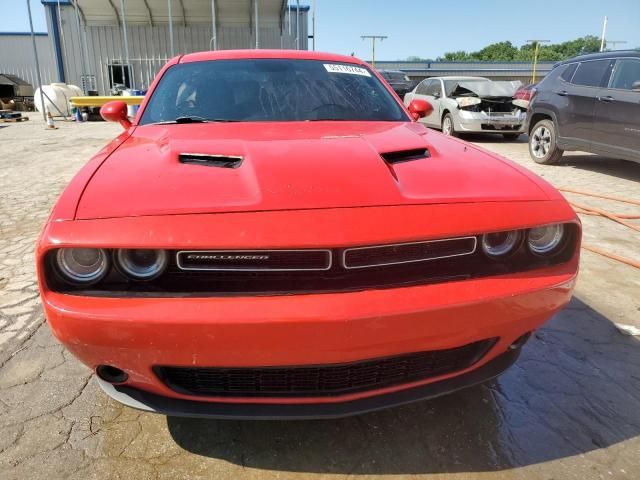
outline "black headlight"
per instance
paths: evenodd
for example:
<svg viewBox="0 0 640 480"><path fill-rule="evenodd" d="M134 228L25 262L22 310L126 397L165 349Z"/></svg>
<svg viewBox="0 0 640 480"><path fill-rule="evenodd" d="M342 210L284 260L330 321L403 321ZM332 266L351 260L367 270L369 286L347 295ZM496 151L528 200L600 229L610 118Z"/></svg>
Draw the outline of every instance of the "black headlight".
<svg viewBox="0 0 640 480"><path fill-rule="evenodd" d="M86 248L62 248L57 251L55 259L57 267L61 275L70 283L82 285L89 285L99 281L108 273L110 262L108 254L104 249Z"/></svg>
<svg viewBox="0 0 640 480"><path fill-rule="evenodd" d="M515 230L502 232L490 233L482 235L481 242L483 252L488 256L492 258L503 258L515 252L519 247L522 239L522 235L521 231Z"/></svg>
<svg viewBox="0 0 640 480"><path fill-rule="evenodd" d="M136 280L151 280L157 277L163 273L168 263L168 256L166 250L154 249L118 249L115 256L118 268L127 276Z"/></svg>
<svg viewBox="0 0 640 480"><path fill-rule="evenodd" d="M544 226L533 228L528 231L527 238L527 244L530 251L537 255L550 255L555 253L559 250L563 243L565 233L564 224L552 224Z"/></svg>

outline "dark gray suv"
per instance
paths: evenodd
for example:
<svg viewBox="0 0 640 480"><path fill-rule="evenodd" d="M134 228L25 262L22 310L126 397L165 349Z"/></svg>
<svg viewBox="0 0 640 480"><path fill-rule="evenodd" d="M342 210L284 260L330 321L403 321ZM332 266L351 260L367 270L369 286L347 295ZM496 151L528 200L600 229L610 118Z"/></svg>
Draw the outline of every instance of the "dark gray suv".
<svg viewBox="0 0 640 480"><path fill-rule="evenodd" d="M529 149L532 160L542 164L552 164L559 161L564 150L579 150L633 161L640 162L640 51L615 51L579 56L557 64L537 87L529 106L528 117Z"/></svg>

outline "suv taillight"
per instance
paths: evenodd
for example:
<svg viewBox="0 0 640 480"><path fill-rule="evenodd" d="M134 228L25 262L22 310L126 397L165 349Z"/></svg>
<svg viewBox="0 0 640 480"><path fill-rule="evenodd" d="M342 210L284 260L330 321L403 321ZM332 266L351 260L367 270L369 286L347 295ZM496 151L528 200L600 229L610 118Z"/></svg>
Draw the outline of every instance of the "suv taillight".
<svg viewBox="0 0 640 480"><path fill-rule="evenodd" d="M531 109L532 102L537 93L537 87L536 89L535 87L531 89L529 95L529 102L527 108L528 113L530 113Z"/></svg>

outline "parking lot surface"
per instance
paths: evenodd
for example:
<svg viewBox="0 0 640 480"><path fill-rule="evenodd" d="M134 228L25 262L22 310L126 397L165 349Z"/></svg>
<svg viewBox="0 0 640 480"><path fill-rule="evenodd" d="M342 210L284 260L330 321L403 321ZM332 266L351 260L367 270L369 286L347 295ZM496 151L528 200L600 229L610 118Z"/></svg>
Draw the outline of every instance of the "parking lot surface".
<svg viewBox="0 0 640 480"><path fill-rule="evenodd" d="M57 122L59 130L47 131L36 114L30 114L31 121L0 128L0 479L117 478L153 479L246 478L362 478L377 477L469 479L640 479L640 345L637 338L621 334L614 323L640 325L640 270L590 252L583 252L580 276L572 304L533 336L516 365L493 382L440 398L375 413L333 421L260 422L181 419L143 413L119 405L101 392L88 369L62 349L45 324L37 292L33 251L37 235L54 201L74 173L121 128L116 125L100 123L77 124ZM578 153L569 155L557 166L537 166L529 158L526 144L479 135L468 140L528 167L558 187L576 189L640 200L640 165ZM582 216L585 242L640 262L640 234L602 217ZM620 213L633 213L633 206L601 199L567 194L571 201Z"/></svg>

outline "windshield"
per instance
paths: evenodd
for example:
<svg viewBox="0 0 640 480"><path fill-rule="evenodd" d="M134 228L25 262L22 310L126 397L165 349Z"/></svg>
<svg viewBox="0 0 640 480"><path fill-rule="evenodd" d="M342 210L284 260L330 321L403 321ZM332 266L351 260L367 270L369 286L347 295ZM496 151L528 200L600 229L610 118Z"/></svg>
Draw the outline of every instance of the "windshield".
<svg viewBox="0 0 640 480"><path fill-rule="evenodd" d="M462 82L467 83L481 83L489 81L488 79L459 79L455 80L444 80L444 84L446 96L450 96L453 91L458 84Z"/></svg>
<svg viewBox="0 0 640 480"><path fill-rule="evenodd" d="M333 120L370 121L408 121L407 115L391 94L367 68L355 65L309 60L271 59L243 59L239 60L222 60L177 64L168 69L159 82L143 113L140 124L192 121L238 121L247 122L270 121L310 121Z"/></svg>

